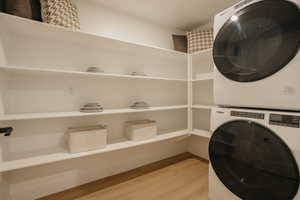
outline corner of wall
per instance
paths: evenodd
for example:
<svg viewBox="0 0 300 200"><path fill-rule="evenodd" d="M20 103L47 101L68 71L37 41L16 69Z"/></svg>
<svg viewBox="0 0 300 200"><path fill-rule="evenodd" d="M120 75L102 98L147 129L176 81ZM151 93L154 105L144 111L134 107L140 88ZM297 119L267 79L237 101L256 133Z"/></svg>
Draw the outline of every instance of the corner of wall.
<svg viewBox="0 0 300 200"><path fill-rule="evenodd" d="M8 77L4 76L4 72L0 72L0 115L6 114L5 113L4 100L4 96L7 84L7 78Z"/></svg>
<svg viewBox="0 0 300 200"><path fill-rule="evenodd" d="M208 160L209 158L208 148L209 140L206 138L201 137L197 136L191 136L189 139L188 143L188 147L187 148L189 153L190 153L197 156Z"/></svg>
<svg viewBox="0 0 300 200"><path fill-rule="evenodd" d="M151 22L122 12L93 1L83 1L73 0L77 7L79 13L80 21L81 26L83 31L108 37L132 42L142 44L164 48L173 49L172 34L184 34L184 31L167 27L157 24Z"/></svg>
<svg viewBox="0 0 300 200"><path fill-rule="evenodd" d="M5 37L4 33L0 33L0 64L1 66L5 66L7 63L6 58L5 51L4 47L5 49L4 43Z"/></svg>
<svg viewBox="0 0 300 200"><path fill-rule="evenodd" d="M215 20L211 19L206 21L202 23L200 23L202 24L198 26L193 29L193 31L200 31L204 30L213 29L214 21Z"/></svg>

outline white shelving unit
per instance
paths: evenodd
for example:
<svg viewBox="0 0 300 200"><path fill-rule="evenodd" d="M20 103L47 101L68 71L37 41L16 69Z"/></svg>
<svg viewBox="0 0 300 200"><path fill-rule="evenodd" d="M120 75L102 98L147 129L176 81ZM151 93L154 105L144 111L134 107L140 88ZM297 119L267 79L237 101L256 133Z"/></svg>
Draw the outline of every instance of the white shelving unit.
<svg viewBox="0 0 300 200"><path fill-rule="evenodd" d="M63 38L64 35L69 36L68 40L72 41L80 39L80 42L99 42L103 45L111 46L116 45L113 47L119 48L124 47L128 47L135 52L139 52L159 54L166 56L187 55L181 52L149 45L140 44L135 42L120 40L115 38L111 38L98 35L91 33L78 30L75 31L67 28L39 22L15 16L13 16L0 12L0 18L1 23L6 27L8 32L13 33L17 33L46 38L49 37L53 38L58 36L58 34L64 34L59 36L59 38Z"/></svg>
<svg viewBox="0 0 300 200"><path fill-rule="evenodd" d="M71 30L0 13L0 22L5 29L0 29L0 126L11 126L15 128L11 137L0 137L0 173L28 168L60 161L89 156L158 142L189 135L187 113L189 108L187 96L188 82L187 66L188 55L180 52L106 37L83 32ZM110 128L108 136L109 143L106 148L93 151L74 154L67 153L65 131L69 126L104 123ZM153 139L137 142L129 141L124 138L123 131L123 125L126 120L144 119L149 118L156 120L159 125L159 135ZM96 101L101 103L105 108L103 112L95 113L82 113L77 111L83 104ZM134 101L145 101L153 106L148 109L136 110L128 108ZM105 73L91 73L85 72L87 68L92 66L100 67ZM131 76L131 72L143 72L147 76Z"/></svg>
<svg viewBox="0 0 300 200"><path fill-rule="evenodd" d="M93 66L99 67L106 73L101 76L119 77L127 78L132 76L126 76L132 72L141 70L148 75L149 79L178 80L182 81L187 79L187 72L185 66L187 62L187 54L180 52L162 48L130 42L79 31L75 31L51 25L4 14L0 12L0 22L5 29L1 29L0 34L2 37L2 44L5 49L5 63L0 62L0 66L14 66L14 68L20 67L24 71L32 71L32 68L36 68L36 71L45 72L67 73L71 74L84 75L79 72L86 71L87 68ZM173 76L169 73L173 69ZM144 77L135 77L138 78L146 78Z"/></svg>
<svg viewBox="0 0 300 200"><path fill-rule="evenodd" d="M50 163L95 155L170 140L174 138L181 139L192 135L206 139L210 138L210 111L213 106L213 81L211 49L190 55L172 50L134 43L78 31L74 31L42 23L0 13L0 22L5 29L0 29L0 127L11 126L15 129L11 137L0 136L0 176L7 173L16 174L23 170L29 170L33 167L38 166L46 167ZM105 124L109 126L108 137L109 143L106 148L97 150L74 154L70 154L67 150L65 133L68 127L93 124ZM124 122L129 120L146 119L146 117L157 121L160 135L152 139L138 142L130 141L124 138ZM105 108L103 112L95 113L78 113L80 106L90 102L99 102ZM135 101L145 101L151 105L150 109L136 110L128 108ZM93 66L101 68L105 73L91 73L85 72L87 68ZM130 76L131 72L143 72L147 76Z"/></svg>
<svg viewBox="0 0 300 200"><path fill-rule="evenodd" d="M190 55L190 75L192 82L190 85L190 92L191 92L190 96L192 103L191 107L192 125L192 135L199 136L207 139L211 137L210 128L210 122L211 110L214 106L213 89L214 77L213 70L213 66L212 49L206 49L208 50L201 51Z"/></svg>
<svg viewBox="0 0 300 200"><path fill-rule="evenodd" d="M0 121L10 121L23 120L44 119L62 118L71 117L79 117L92 116L111 115L116 114L135 113L148 112L163 111L172 110L185 109L189 107L186 105L179 105L177 106L167 106L155 107L151 107L148 109L140 109L142 110L126 108L122 109L109 109L102 111L104 112L91 113L73 112L66 112L46 113L35 113L15 114L11 114L0 116Z"/></svg>
<svg viewBox="0 0 300 200"><path fill-rule="evenodd" d="M188 136L188 130L183 130L159 135L155 138L143 141L139 141L137 142L133 141L129 141L125 139L119 139L114 141L105 148L97 150L79 153L72 154L65 151L65 149L56 149L52 150L57 152L51 154L20 159L9 161L5 161L1 163L0 168L0 172L5 172L20 169L51 163L66 160L83 157L114 151L119 150L125 149L152 143L158 142L175 138L182 136Z"/></svg>

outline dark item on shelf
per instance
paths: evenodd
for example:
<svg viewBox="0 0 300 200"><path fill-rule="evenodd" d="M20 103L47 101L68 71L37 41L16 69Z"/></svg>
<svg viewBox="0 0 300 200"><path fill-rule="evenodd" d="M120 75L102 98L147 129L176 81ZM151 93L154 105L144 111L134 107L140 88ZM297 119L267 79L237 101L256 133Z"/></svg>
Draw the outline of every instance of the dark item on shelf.
<svg viewBox="0 0 300 200"><path fill-rule="evenodd" d="M4 4L4 12L17 16L25 18L32 19L38 21L42 21L41 12L41 5L39 0L2 0L4 1L3 6Z"/></svg>
<svg viewBox="0 0 300 200"><path fill-rule="evenodd" d="M188 41L187 36L183 35L172 35L174 47L174 50L182 52L187 53L188 49Z"/></svg>
<svg viewBox="0 0 300 200"><path fill-rule="evenodd" d="M86 104L82 107L80 108L80 112L88 113L92 113L101 112L103 111L103 107L98 103L89 103L87 104Z"/></svg>
<svg viewBox="0 0 300 200"><path fill-rule="evenodd" d="M5 10L5 1L4 0L0 0L0 12L4 12Z"/></svg>
<svg viewBox="0 0 300 200"><path fill-rule="evenodd" d="M10 136L13 131L13 127L7 127L3 128L0 128L0 134L4 134L4 136Z"/></svg>
<svg viewBox="0 0 300 200"><path fill-rule="evenodd" d="M143 72L132 72L131 75L134 76L148 76Z"/></svg>
<svg viewBox="0 0 300 200"><path fill-rule="evenodd" d="M104 72L101 68L95 67L88 67L86 71L86 72L97 73L103 73Z"/></svg>
<svg viewBox="0 0 300 200"><path fill-rule="evenodd" d="M150 107L148 103L141 101L137 102L134 103L134 104L130 106L130 108L135 109L149 109Z"/></svg>

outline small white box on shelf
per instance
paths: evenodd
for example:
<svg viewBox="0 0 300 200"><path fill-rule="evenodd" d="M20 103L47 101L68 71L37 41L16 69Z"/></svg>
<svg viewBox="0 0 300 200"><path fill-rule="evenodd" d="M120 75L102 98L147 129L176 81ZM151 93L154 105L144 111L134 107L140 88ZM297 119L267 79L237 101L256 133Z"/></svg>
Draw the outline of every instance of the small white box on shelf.
<svg viewBox="0 0 300 200"><path fill-rule="evenodd" d="M67 132L68 136L68 141L69 151L72 153L76 153L94 150L98 149L105 148L107 144L107 127L102 125L94 125L96 126L76 127L69 128Z"/></svg>
<svg viewBox="0 0 300 200"><path fill-rule="evenodd" d="M126 135L126 137L130 140L136 141L140 141L149 139L153 138L157 136L157 126L156 121L150 120L139 120L135 121L129 121L125 123Z"/></svg>

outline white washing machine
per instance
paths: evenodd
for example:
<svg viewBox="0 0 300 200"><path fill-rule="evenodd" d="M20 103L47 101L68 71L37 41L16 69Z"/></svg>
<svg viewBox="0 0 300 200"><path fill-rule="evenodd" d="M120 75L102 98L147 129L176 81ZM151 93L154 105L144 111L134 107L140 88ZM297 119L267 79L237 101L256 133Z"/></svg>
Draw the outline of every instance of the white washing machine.
<svg viewBox="0 0 300 200"><path fill-rule="evenodd" d="M244 0L221 13L216 15L214 27L215 40L213 50L213 55L215 66L215 76L214 89L215 101L217 105L258 108L269 108L287 110L300 110L300 54L299 50L300 42L300 0Z"/></svg>
<svg viewBox="0 0 300 200"><path fill-rule="evenodd" d="M281 112L258 110L222 108L214 108L212 111L212 127L213 133L209 143L209 155L210 159L209 180L209 200L271 200L300 200L299 183L300 145L300 112Z"/></svg>

